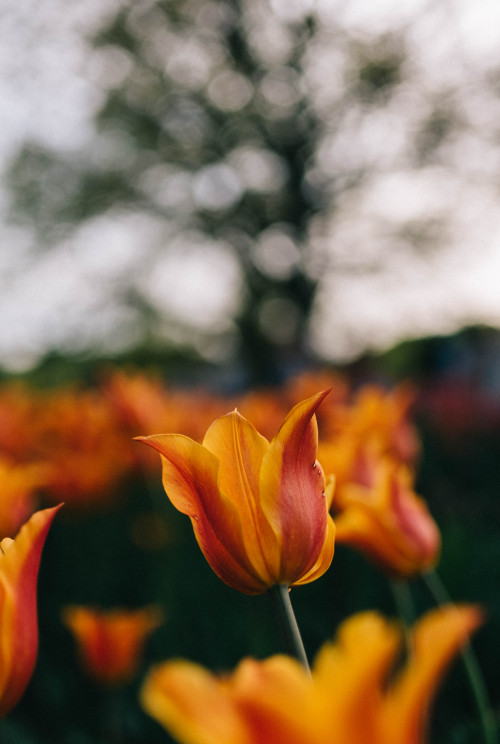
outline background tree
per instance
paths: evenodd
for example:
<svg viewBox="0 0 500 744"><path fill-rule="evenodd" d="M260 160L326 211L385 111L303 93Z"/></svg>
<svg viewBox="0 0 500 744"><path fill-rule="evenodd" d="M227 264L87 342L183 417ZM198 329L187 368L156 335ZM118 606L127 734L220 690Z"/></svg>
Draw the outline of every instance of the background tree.
<svg viewBox="0 0 500 744"><path fill-rule="evenodd" d="M96 27L87 69L98 97L93 141L73 153L53 151L36 142L26 142L13 161L9 177L17 218L35 224L40 242L47 247L70 245L83 225L93 225L106 251L105 224L125 221L141 246L140 258L100 290L122 311L119 323L110 318L108 335L142 344L174 343L216 360L242 359L251 381L270 381L280 375L284 365L306 358L322 345L314 336L335 327L335 312L327 309L320 324L309 323L312 311L344 293L352 278L384 276L385 267L405 264L411 270L432 275L434 254L456 249L456 234L450 238L451 212L460 203L468 166L458 169L455 143L474 135L484 147L487 138L477 133L457 78L434 69L430 76L418 29L431 28L427 52L444 19L443 10L422 6L418 12L394 12L391 25L356 26L343 4L274 1L123 0ZM211 285L212 314L202 304L182 305L187 296L205 291ZM468 58L456 54L456 67L475 75ZM362 303L353 301L353 324ZM195 265L200 273L193 291Z"/></svg>

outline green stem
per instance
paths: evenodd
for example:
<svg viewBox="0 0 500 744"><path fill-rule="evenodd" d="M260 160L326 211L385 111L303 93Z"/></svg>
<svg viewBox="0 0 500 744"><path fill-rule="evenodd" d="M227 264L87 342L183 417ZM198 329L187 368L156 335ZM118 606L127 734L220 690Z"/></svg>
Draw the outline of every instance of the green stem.
<svg viewBox="0 0 500 744"><path fill-rule="evenodd" d="M121 689L114 690L102 691L102 697L101 701L102 711L102 724L101 724L103 744L122 744L124 739L122 723L123 717L123 702L121 694Z"/></svg>
<svg viewBox="0 0 500 744"><path fill-rule="evenodd" d="M390 585L398 615L403 623L406 649L408 656L411 657L413 653L413 645L411 632L411 628L415 621L415 609L413 600L408 582L404 580L397 580L395 579L390 581Z"/></svg>
<svg viewBox="0 0 500 744"><path fill-rule="evenodd" d="M482 727L485 744L498 744L498 739L495 719L491 707L483 675L476 656L471 646L469 642L461 649L461 654L475 700ZM453 603L443 583L435 571L423 575L423 579L429 591L438 605Z"/></svg>
<svg viewBox="0 0 500 744"><path fill-rule="evenodd" d="M281 584L277 584L269 589L269 594L273 602L278 620L286 645L289 654L301 662L305 669L310 673L310 667L291 603L289 593L289 586Z"/></svg>

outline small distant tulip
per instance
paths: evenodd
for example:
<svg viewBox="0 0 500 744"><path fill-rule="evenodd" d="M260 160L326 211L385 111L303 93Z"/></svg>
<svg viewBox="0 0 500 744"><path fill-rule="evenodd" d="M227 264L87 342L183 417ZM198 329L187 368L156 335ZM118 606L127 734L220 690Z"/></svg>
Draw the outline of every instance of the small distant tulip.
<svg viewBox="0 0 500 744"><path fill-rule="evenodd" d="M63 613L63 621L76 638L81 663L87 673L99 683L112 687L126 684L136 675L141 661L143 649L147 638L162 622L162 614L156 607L149 607L137 610L100 610L79 606L66 607Z"/></svg>
<svg viewBox="0 0 500 744"><path fill-rule="evenodd" d="M212 569L228 585L248 594L261 594L277 584L290 586L310 582L322 575L330 565L333 556L335 528L327 510L334 483L326 485L322 470L316 459L318 439L315 411L329 391L324 391L298 404L289 412L277 434L269 443L237 410L218 419L207 430L202 445L183 435L168 434L137 438L160 452L163 468L163 484L168 497L177 509L190 517L198 543Z"/></svg>
<svg viewBox="0 0 500 744"><path fill-rule="evenodd" d="M386 620L375 612L363 612L348 619L341 625L335 643L327 643L320 649L310 676L297 661L289 657L275 656L263 661L245 658L233 674L218 677L196 664L178 659L154 667L147 676L142 689L141 699L144 709L182 744L323 744L421 744L425 743L431 703L446 669L470 635L482 623L482 612L475 606L446 606L429 613L418 621L410 636L412 653L401 666L402 633L398 624Z"/></svg>
<svg viewBox="0 0 500 744"><path fill-rule="evenodd" d="M438 561L441 543L439 530L424 501L413 492L410 472L405 467L387 458L374 462L371 484L347 483L338 489L335 507L336 513L337 542L351 545L369 557L384 570L397 577L405 577L431 570Z"/></svg>
<svg viewBox="0 0 500 744"><path fill-rule="evenodd" d="M5 716L19 701L32 675L37 657L38 641L37 598L36 594L38 571L44 542L58 507L37 511L21 529L14 540L5 537L0 543L0 717Z"/></svg>

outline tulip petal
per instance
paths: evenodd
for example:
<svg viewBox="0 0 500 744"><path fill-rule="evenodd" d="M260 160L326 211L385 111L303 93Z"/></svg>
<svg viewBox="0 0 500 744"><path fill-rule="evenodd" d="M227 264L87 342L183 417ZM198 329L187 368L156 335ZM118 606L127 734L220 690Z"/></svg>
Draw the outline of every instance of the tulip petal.
<svg viewBox="0 0 500 744"><path fill-rule="evenodd" d="M386 686L388 673L399 651L401 640L397 624L388 621L375 612L367 611L351 616L342 623L336 635L335 642L324 644L315 658L312 674L318 696L323 705L323 716L325 723L325 741L333 729L339 742L354 744L386 744L383 738L379 738L380 708L383 691ZM402 738L399 743L410 744Z"/></svg>
<svg viewBox="0 0 500 744"><path fill-rule="evenodd" d="M5 539L0 543L0 717L4 716L16 705L23 693L32 675L38 652L37 579L42 550L49 528L60 505L36 512L20 530L15 540Z"/></svg>
<svg viewBox="0 0 500 744"><path fill-rule="evenodd" d="M406 744L419 744L423 739L431 703L445 670L461 647L466 643L471 633L483 623L483 613L479 607L471 605L453 606L440 607L428 613L414 628L412 642L413 653L404 670L392 687L386 698L384 740L388 744L394 744L402 742Z"/></svg>
<svg viewBox="0 0 500 744"><path fill-rule="evenodd" d="M262 461L269 448L268 440L258 433L254 426L236 411L216 420L209 428L203 441L203 446L211 452L219 460L218 485L219 489L235 506L240 516L246 551L258 573L268 585L273 584L279 573L280 561L278 541L261 508L259 496L259 480Z"/></svg>
<svg viewBox="0 0 500 744"><path fill-rule="evenodd" d="M277 744L282 741L288 744L322 744L325 740L322 730L322 721L317 718L317 702L312 678L297 660L286 656L277 655L262 661L247 658L240 663L231 678L228 687L245 721L253 743L264 744Z"/></svg>
<svg viewBox="0 0 500 744"><path fill-rule="evenodd" d="M188 744L252 744L244 722L223 682L198 665L183 661L171 661L153 668L146 678L141 694L141 702L144 709L179 740Z"/></svg>
<svg viewBox="0 0 500 744"><path fill-rule="evenodd" d="M405 538L408 545L408 550L419 558L420 570L429 569L435 565L438 559L441 539L439 530L424 501L417 496L410 486L409 476L404 468L389 474L386 487L386 491L390 509L397 519L398 525L398 534Z"/></svg>
<svg viewBox="0 0 500 744"><path fill-rule="evenodd" d="M262 462L260 488L262 509L280 541L281 557L280 582L291 584L314 566L326 540L327 532L327 507L325 495L325 480L322 470L316 460L318 438L317 425L314 413L329 391L326 390L298 404L290 411L278 433L271 442Z"/></svg>
<svg viewBox="0 0 500 744"><path fill-rule="evenodd" d="M345 544L355 547L362 553L369 556L379 567L396 576L411 576L415 571L415 561L407 556L404 551L399 549L394 539L383 530L373 513L362 505L355 505L335 517L336 533L337 544Z"/></svg>
<svg viewBox="0 0 500 744"><path fill-rule="evenodd" d="M183 435L168 434L137 438L158 451L161 455L163 484L168 497L176 509L190 517L196 538L201 549L214 572L228 585L250 594L266 592L267 586L256 572L244 548L241 520L235 504L219 492L218 483L219 462L215 456L200 444Z"/></svg>

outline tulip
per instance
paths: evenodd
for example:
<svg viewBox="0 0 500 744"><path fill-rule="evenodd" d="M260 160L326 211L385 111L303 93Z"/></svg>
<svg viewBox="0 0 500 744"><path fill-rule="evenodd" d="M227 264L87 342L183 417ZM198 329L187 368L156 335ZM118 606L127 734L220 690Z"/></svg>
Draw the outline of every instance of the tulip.
<svg viewBox="0 0 500 744"><path fill-rule="evenodd" d="M107 686L118 687L132 680L138 670L144 645L147 638L162 622L162 614L156 607L149 607L137 610L121 610L117 609L105 611L81 606L69 606L63 612L63 621L76 638L81 662L86 672L98 682Z"/></svg>
<svg viewBox="0 0 500 744"><path fill-rule="evenodd" d="M426 502L414 493L410 471L387 457L373 462L365 468L368 477L366 483L347 483L338 488L335 508L337 513L335 517L337 541L353 546L369 557L380 567L394 577L403 578L431 570L436 565L440 550L440 532L427 507Z"/></svg>
<svg viewBox="0 0 500 744"><path fill-rule="evenodd" d="M416 430L409 417L409 411L414 399L414 392L407 386L401 385L390 391L385 391L380 387L373 385L366 385L361 388L352 405L344 411L344 416L339 410L333 421L342 437L345 433L361 442L369 442L381 452L389 454L399 461L411 464L416 460L420 447Z"/></svg>
<svg viewBox="0 0 500 744"><path fill-rule="evenodd" d="M319 652L310 677L296 660L282 656L275 656L263 661L245 658L231 675L217 676L196 664L178 659L155 666L146 677L141 694L143 708L182 744L350 744L421 744L425 741L430 707L444 672L470 635L483 620L478 607L466 605L461 607L447 606L430 612L419 621L412 632L412 654L401 667L400 662L403 634L398 624L386 620L374 612L361 613L346 620L340 628L335 642L326 644Z"/></svg>
<svg viewBox="0 0 500 744"><path fill-rule="evenodd" d="M260 594L277 585L290 586L311 582L327 571L333 557L335 528L327 510L333 489L333 481L326 486L322 470L316 459L318 437L315 411L329 391L324 391L298 404L289 412L275 437L269 442L236 410L216 420L207 430L202 445L183 435L168 434L137 438L160 452L163 469L163 485L170 500L177 509L190 517L198 543L212 569L228 585L248 594Z"/></svg>
<svg viewBox="0 0 500 744"><path fill-rule="evenodd" d="M38 649L37 599L36 595L37 579L42 550L49 529L55 514L59 506L36 512L21 529L15 539L5 538L0 542L0 717L5 716L19 701L33 673Z"/></svg>

